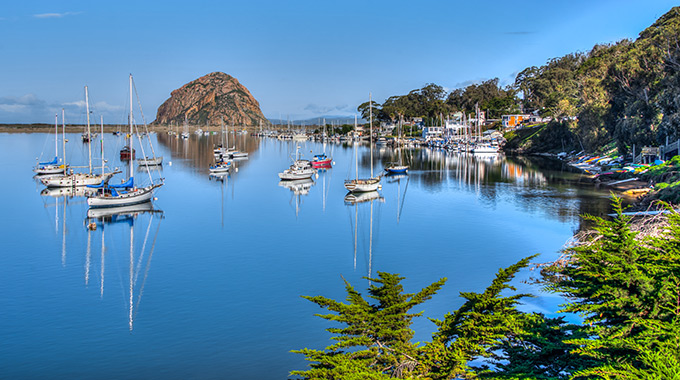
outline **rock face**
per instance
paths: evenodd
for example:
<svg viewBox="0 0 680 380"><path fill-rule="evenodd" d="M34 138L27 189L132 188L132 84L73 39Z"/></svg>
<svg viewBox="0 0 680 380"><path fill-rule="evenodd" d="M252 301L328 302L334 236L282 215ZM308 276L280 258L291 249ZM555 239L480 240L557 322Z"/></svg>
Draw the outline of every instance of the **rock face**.
<svg viewBox="0 0 680 380"><path fill-rule="evenodd" d="M195 80L171 92L171 97L158 108L156 119L153 123L165 125L171 124L182 125L186 117L190 125L206 126L206 124L213 125L219 125L223 119L226 125L249 126L266 125L267 120L260 110L258 102L244 86L240 84L236 78L221 72L214 72Z"/></svg>

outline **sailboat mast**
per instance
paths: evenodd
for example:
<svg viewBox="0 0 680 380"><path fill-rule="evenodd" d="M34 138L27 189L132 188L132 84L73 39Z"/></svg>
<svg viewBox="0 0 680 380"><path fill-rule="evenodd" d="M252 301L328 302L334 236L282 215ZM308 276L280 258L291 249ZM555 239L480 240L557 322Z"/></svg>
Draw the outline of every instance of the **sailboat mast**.
<svg viewBox="0 0 680 380"><path fill-rule="evenodd" d="M55 113L55 158L58 157L58 115L59 114Z"/></svg>
<svg viewBox="0 0 680 380"><path fill-rule="evenodd" d="M87 125L87 131L88 137L87 135L88 147L88 157L89 173L91 176L92 172L92 168L91 149L91 137L90 120L89 103L88 90L88 86L85 86L85 99L86 103Z"/></svg>
<svg viewBox="0 0 680 380"><path fill-rule="evenodd" d="M63 155L63 162L65 165L65 145L66 141L65 136L65 112L63 107L62 109L62 141L63 149L62 147Z"/></svg>
<svg viewBox="0 0 680 380"><path fill-rule="evenodd" d="M358 155L357 151L358 149L356 140L355 142L354 140L355 160L355 171L357 182L358 180ZM357 121L357 117L355 113L354 132L354 138L356 138Z"/></svg>
<svg viewBox="0 0 680 380"><path fill-rule="evenodd" d="M372 133L372 97L370 91L369 94L369 135L370 157L370 178L373 178L373 157L372 150L373 152Z"/></svg>
<svg viewBox="0 0 680 380"><path fill-rule="evenodd" d="M102 175L103 175L105 170L104 155L104 136L103 119L103 115L100 115L101 131L101 140L100 152L101 150Z"/></svg>
<svg viewBox="0 0 680 380"><path fill-rule="evenodd" d="M130 151L130 157L128 169L129 173L128 177L133 177L133 151L132 142L133 128L132 124L133 112L133 107L132 103L133 99L132 90L132 73L129 76L129 96L130 100L129 121L129 129L128 144Z"/></svg>

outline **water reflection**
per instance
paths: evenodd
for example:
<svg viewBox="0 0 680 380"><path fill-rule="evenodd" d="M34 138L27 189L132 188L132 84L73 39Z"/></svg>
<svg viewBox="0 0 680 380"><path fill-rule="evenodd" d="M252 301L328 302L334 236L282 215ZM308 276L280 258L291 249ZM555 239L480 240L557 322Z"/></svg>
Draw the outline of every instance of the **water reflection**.
<svg viewBox="0 0 680 380"><path fill-rule="evenodd" d="M116 255L114 262L125 256L123 251L117 252L119 240L107 246L106 239L107 230L115 236L118 233L127 231L129 235L127 252L129 259L127 271L127 287L126 291L128 323L128 329L132 331L150 269L151 262L155 249L156 242L160 228L160 222L163 218L163 211L154 208L152 202L146 202L141 204L107 208L89 209L85 221L87 228L87 240L85 282L88 286L91 261L91 244L94 234L100 234L100 298L104 297L106 265L106 255ZM144 232L142 243L135 241L135 233ZM158 220L152 237L150 236L154 220ZM143 220L148 219L145 230ZM113 268L119 271L123 268Z"/></svg>
<svg viewBox="0 0 680 380"><path fill-rule="evenodd" d="M292 193L292 197L290 201L292 205L294 201L294 206L296 218L299 214L301 203L301 195L308 195L311 188L315 183L310 177L305 179L293 180L283 180L279 181L278 185L285 188L289 189Z"/></svg>
<svg viewBox="0 0 680 380"><path fill-rule="evenodd" d="M354 208L354 218L350 218L352 230L353 248L353 266L355 271L357 268L357 255L360 248L359 239L360 233L364 238L362 241L361 248L367 261L367 276L369 280L369 286L372 276L373 254L374 222L374 202L381 202L385 200L378 191L370 191L372 192L354 193L348 193L344 198L345 205ZM368 223L365 223L366 213L368 211ZM361 217L359 211L360 207L362 210ZM369 237L366 243L366 233Z"/></svg>
<svg viewBox="0 0 680 380"><path fill-rule="evenodd" d="M180 135L173 135L166 133L157 133L158 144L170 150L172 157L176 159L180 158L182 163L193 168L197 171L202 172L207 174L209 166L215 163L214 147L221 143L221 136L217 134L207 135L200 135L192 134L186 139L182 139L178 137ZM253 152L257 151L259 147L259 139L255 139L245 134L239 133L233 133L233 130L229 135L229 145L239 151L247 153L251 156ZM233 162L238 163L235 167L248 165L248 157L240 157Z"/></svg>

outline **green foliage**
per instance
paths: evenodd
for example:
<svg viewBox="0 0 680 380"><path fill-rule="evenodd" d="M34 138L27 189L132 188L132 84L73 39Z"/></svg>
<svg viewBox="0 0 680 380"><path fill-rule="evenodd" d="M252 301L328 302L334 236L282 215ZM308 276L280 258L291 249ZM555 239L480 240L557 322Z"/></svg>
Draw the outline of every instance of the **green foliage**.
<svg viewBox="0 0 680 380"><path fill-rule="evenodd" d="M524 259L512 266L500 270L490 286L483 293L463 292L460 296L467 300L458 310L445 316L444 320L432 320L439 326L431 341L422 346L411 342L414 333L410 328L411 320L423 313L410 314L409 310L429 299L442 287L447 279L442 279L414 294L404 294L400 283L403 278L393 274L378 272L379 277L369 288L369 296L377 302L371 304L349 284L345 281L346 303L335 301L322 296L303 297L334 313L316 315L322 318L339 323L343 327L332 327L327 330L335 335L331 338L336 342L322 351L306 349L292 352L303 354L312 363L309 370L290 373L308 379L343 379L351 376L380 379L384 377L446 379L456 376L474 377L481 370L469 367L468 362L476 358L492 358L497 347L510 336L523 333L527 315L516 310L519 300L528 294L500 295L504 291L516 289L508 284L520 269L527 265L532 256Z"/></svg>
<svg viewBox="0 0 680 380"><path fill-rule="evenodd" d="M596 362L591 359L572 353L574 346L565 342L572 339L583 339L588 337L582 326L566 323L563 318L547 318L540 314L534 314L526 318L526 323L521 334L516 335L505 341L499 347L499 353L494 357L495 371L489 371L483 374L481 378L506 379L566 379L576 372L593 366Z"/></svg>
<svg viewBox="0 0 680 380"><path fill-rule="evenodd" d="M347 293L346 304L322 296L310 297L303 297L332 312L331 314L316 314L321 318L339 323L344 327L332 327L327 330L336 335L332 338L335 342L324 351L308 350L292 351L304 355L313 363L310 370L292 372L292 374L312 379L328 379L343 378L343 371L348 367L347 361L357 361L362 371L374 373L375 378L385 375L403 378L413 371L418 362L416 345L410 342L414 332L409 328L413 318L420 316L422 312L414 314L408 313L412 308L431 298L445 283L445 277L414 294L404 294L401 282L403 278L393 274L378 272L379 279L373 279L374 284L369 286L369 296L377 303L371 304L345 280L345 289Z"/></svg>
<svg viewBox="0 0 680 380"><path fill-rule="evenodd" d="M629 217L624 215L620 199L612 198L616 217L610 220L585 215L597 232L588 241L565 250L566 257L542 271L547 289L563 295L568 301L560 311L582 315L584 324L568 324L561 318L548 318L541 314L521 312L516 308L521 299L531 295L508 293L516 290L510 283L521 268L525 267L533 256L499 271L489 287L481 293L460 292L465 301L461 307L445 315L442 320L431 319L438 326L430 341L423 344L412 343L411 319L421 315L410 310L428 300L444 285L444 278L416 293L404 293L400 276L381 272L369 289L370 303L346 281L346 302L339 302L323 297L304 297L332 313L317 315L340 326L328 328L335 343L323 350L304 349L293 352L302 354L311 362L309 370L291 372L306 379L384 379L388 378L459 379L531 379L558 380L570 378L623 379L680 379L680 215L666 204L667 225L660 234L642 237L631 230Z"/></svg>
<svg viewBox="0 0 680 380"><path fill-rule="evenodd" d="M424 364L433 379L448 379L462 376L467 377L475 376L477 370L469 366L470 361L477 358L489 358L494 356L494 350L509 336L520 334L525 323L526 314L519 312L516 307L520 299L530 296L529 294L516 294L503 297L500 292L517 289L509 284L519 270L527 266L530 260L536 256L530 256L507 268L500 269L492 283L483 293L461 292L460 296L467 300L459 309L451 313L446 314L444 320L433 320L438 327L438 331L433 336L433 341L427 344L424 349L425 354Z"/></svg>

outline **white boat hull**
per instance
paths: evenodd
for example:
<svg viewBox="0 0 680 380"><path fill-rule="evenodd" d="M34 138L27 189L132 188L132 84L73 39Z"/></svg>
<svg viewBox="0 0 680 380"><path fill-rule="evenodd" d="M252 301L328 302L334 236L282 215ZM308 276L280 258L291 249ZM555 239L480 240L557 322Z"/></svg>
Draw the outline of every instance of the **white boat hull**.
<svg viewBox="0 0 680 380"><path fill-rule="evenodd" d="M39 175L48 174L55 174L66 173L66 171L68 167L67 165L48 165L44 166L39 166L35 168L34 167L34 172Z"/></svg>
<svg viewBox="0 0 680 380"><path fill-rule="evenodd" d="M153 196L153 190L160 185L154 185L143 188L139 188L123 193L121 192L118 196L104 195L98 195L90 197L87 200L88 206L95 208L100 207L114 207L130 205L146 202L151 200Z"/></svg>
<svg viewBox="0 0 680 380"><path fill-rule="evenodd" d="M292 180L307 179L312 177L315 173L315 169L301 169L303 170L286 169L283 173L279 173L279 178L282 180Z"/></svg>
<svg viewBox="0 0 680 380"><path fill-rule="evenodd" d="M75 173L68 175L41 179L41 182L48 187L80 187L90 185L97 185L111 177L115 173L109 173L102 175L93 175L82 173Z"/></svg>
<svg viewBox="0 0 680 380"><path fill-rule="evenodd" d="M160 157L150 158L146 158L138 159L136 163L140 166L157 166L162 164L163 158L161 155Z"/></svg>
<svg viewBox="0 0 680 380"><path fill-rule="evenodd" d="M368 179L362 179L346 180L344 185L347 190L351 192L366 192L375 191L380 188L380 178L372 178Z"/></svg>
<svg viewBox="0 0 680 380"><path fill-rule="evenodd" d="M490 146L479 146L481 147L476 147L471 151L475 154L495 154L499 152L499 148L498 147Z"/></svg>

